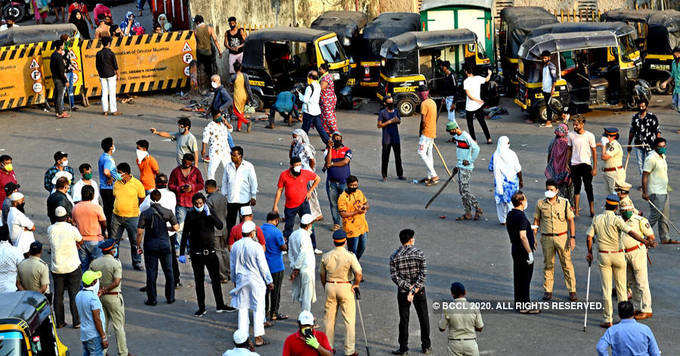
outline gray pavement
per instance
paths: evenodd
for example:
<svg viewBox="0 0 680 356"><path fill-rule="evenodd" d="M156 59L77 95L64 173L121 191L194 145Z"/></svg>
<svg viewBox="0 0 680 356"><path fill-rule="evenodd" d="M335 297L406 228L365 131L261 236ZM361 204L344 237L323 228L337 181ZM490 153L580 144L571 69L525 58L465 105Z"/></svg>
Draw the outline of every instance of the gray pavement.
<svg viewBox="0 0 680 356"><path fill-rule="evenodd" d="M425 203L438 188L410 184L425 175L424 165L416 153L418 122L416 117L404 119L400 128L406 181L397 181L391 164L389 182L380 181L380 134L375 125L377 106L370 103L358 112L338 112L338 124L354 154L351 167L372 206L368 216L370 230L366 252L361 261L367 281L362 284L362 308L372 354L381 355L396 347L398 318L395 287L389 276L388 256L399 246L398 233L403 227L416 230L416 245L424 251L428 260L427 293L429 302L448 300L450 283L461 280L467 288L469 298L475 300L510 301L513 295L512 262L506 230L496 220L491 177L486 166L495 146L482 144L472 181L472 190L486 213L480 222L454 222L463 212L456 186L453 182L428 210L424 210ZM73 168L86 161L96 167L100 139L111 135L116 141L116 162L130 162L136 176L134 142L144 137L151 142L151 154L158 159L162 171L168 173L175 166L174 145L150 134L149 127L173 131L182 105L175 94L138 97L135 105L120 104L121 117L107 118L99 114L98 101L65 120L55 120L53 115L34 109L0 112L0 152L13 155L16 172L27 198L26 210L37 225L37 238L45 243L48 221L44 211L47 194L42 187L43 172L51 166L53 151L67 151ZM123 241L121 253L124 270L123 290L126 306L128 347L135 355L217 355L232 347L231 336L236 326L236 314L216 314L210 288L206 285L208 313L204 318L193 318L196 306L191 267L181 265L184 287L177 291L177 304L149 307L144 305L145 294L137 291L144 284L145 274L131 269L128 243ZM592 355L603 330L598 327L602 313L589 314L587 333L582 332L583 316L580 312L546 312L536 316L523 316L510 311L482 311L485 327L477 339L483 355ZM678 247L660 246L651 252L653 263L649 276L653 299L654 317L643 322L652 328L665 355L680 355L680 345L673 335L680 333L678 298L680 291L677 267L680 263ZM546 148L553 130L523 123L523 116L511 101L504 99L502 103L511 113L488 123L494 140L506 134L522 163L530 214L543 193ZM274 130L265 130L259 121L251 134L236 133L234 140L245 149L245 158L255 165L260 185L255 214L259 224L272 206L278 174L286 168L291 127L279 126ZM256 351L263 355L280 355L283 340L296 329L294 319L301 308L290 299L290 281L283 282L281 312L293 317L266 330L266 338L272 343ZM680 186L680 179L671 172L677 172L679 116L668 108L670 97L654 97L650 110L658 114L670 146L668 152L672 186ZM577 246L573 254L578 294L583 300L586 288L585 233L591 218L576 218ZM626 138L631 112L599 111L588 114L586 128L598 136L606 125L619 127ZM325 251L332 247L327 194L319 193L325 220L317 226L318 247ZM431 336L435 355L446 354L446 337L436 326L441 311L430 309ZM455 149L442 128L447 118L442 114L438 120L438 145L451 168L455 163ZM542 252L538 249L532 284L532 298L539 300L542 295ZM59 330L60 337L71 349L71 355L81 354L79 332L68 327ZM412 308L410 344L413 354L419 354L420 345L417 318ZM317 280L317 301L311 309L321 325L325 295ZM601 300L599 271L593 268L591 284L591 300ZM568 301L561 271L556 272L555 295L557 300ZM604 197L602 177L598 175L594 180L598 207ZM199 139L206 120L192 117L193 132ZM635 205L648 215L649 209L636 190L632 195ZM631 159L628 182L639 185L635 162ZM313 131L310 138L317 149L317 159L322 159L322 142ZM342 352L343 326L338 322L335 347ZM357 350L363 355L364 341L357 320ZM445 173L440 161L435 156L437 172L444 178ZM678 202L671 200L673 214L678 217ZM231 287L228 283L222 287L225 295Z"/></svg>

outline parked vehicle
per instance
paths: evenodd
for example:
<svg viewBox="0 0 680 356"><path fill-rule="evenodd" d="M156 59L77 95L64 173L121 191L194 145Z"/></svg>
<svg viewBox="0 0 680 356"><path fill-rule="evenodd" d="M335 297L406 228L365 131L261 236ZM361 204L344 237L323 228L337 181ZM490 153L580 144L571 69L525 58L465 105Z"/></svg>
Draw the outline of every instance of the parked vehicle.
<svg viewBox="0 0 680 356"><path fill-rule="evenodd" d="M1 4L2 14L2 18L6 20L9 19L13 20L15 22L20 22L29 17L32 13L32 8L30 0L3 0Z"/></svg>

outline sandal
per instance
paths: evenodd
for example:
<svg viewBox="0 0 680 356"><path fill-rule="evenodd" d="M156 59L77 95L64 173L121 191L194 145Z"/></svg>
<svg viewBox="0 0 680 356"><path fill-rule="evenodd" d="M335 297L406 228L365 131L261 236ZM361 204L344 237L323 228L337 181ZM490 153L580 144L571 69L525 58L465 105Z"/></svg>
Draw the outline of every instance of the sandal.
<svg viewBox="0 0 680 356"><path fill-rule="evenodd" d="M264 323L264 327L267 328L274 326L274 322L272 321L267 321Z"/></svg>
<svg viewBox="0 0 680 356"><path fill-rule="evenodd" d="M258 347L259 347L270 344L271 343L267 340L261 337L259 338L263 341L262 342L258 344L256 340L255 342L255 346Z"/></svg>
<svg viewBox="0 0 680 356"><path fill-rule="evenodd" d="M477 210L474 215L473 220L479 220L479 218L483 215L483 211L481 210Z"/></svg>
<svg viewBox="0 0 680 356"><path fill-rule="evenodd" d="M460 221L471 220L473 219L472 216L467 215L463 215L458 217L454 220L456 221Z"/></svg>
<svg viewBox="0 0 680 356"><path fill-rule="evenodd" d="M437 184L439 181L439 179L436 180L428 179L423 183L427 186L431 186Z"/></svg>

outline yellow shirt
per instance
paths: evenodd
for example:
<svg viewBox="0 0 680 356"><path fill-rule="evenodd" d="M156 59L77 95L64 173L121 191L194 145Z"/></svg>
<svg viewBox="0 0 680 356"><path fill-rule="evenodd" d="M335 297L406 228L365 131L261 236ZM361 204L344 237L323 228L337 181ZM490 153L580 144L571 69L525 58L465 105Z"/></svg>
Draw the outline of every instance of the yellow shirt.
<svg viewBox="0 0 680 356"><path fill-rule="evenodd" d="M342 217L343 228L349 238L357 237L369 231L368 224L366 218L366 214L365 212L346 218ZM341 194L338 199L338 210L341 212L351 213L359 211L359 207L366 203L367 201L363 193L359 189L355 192L348 195L346 191Z"/></svg>
<svg viewBox="0 0 680 356"><path fill-rule="evenodd" d="M656 152L652 150L647 156L644 163L643 171L649 173L649 177L647 191L648 194L667 194L668 179L667 164L665 157L660 155Z"/></svg>
<svg viewBox="0 0 680 356"><path fill-rule="evenodd" d="M347 250L343 245L339 247L336 247L322 256L320 270L321 274L325 275L326 281L339 281L341 282L350 281L353 275L358 273L362 273L362 269L355 255Z"/></svg>
<svg viewBox="0 0 680 356"><path fill-rule="evenodd" d="M421 122L421 135L431 138L436 138L436 126L437 108L436 104L434 100L429 98L421 103L421 113L423 116Z"/></svg>
<svg viewBox="0 0 680 356"><path fill-rule="evenodd" d="M145 198L145 190L143 184L136 178L132 177L126 184L119 180L115 182L113 188L113 193L115 198L114 203L114 208L113 213L121 217L137 217L140 215L139 204L139 199Z"/></svg>
<svg viewBox="0 0 680 356"><path fill-rule="evenodd" d="M637 215L633 215L626 223L631 229L639 234L644 237L650 237L655 235L647 219L641 216ZM635 239L626 233L621 232L620 237L622 242L622 246L624 249L628 249L632 248L641 244L641 242ZM644 245L639 247L646 250L646 247Z"/></svg>
<svg viewBox="0 0 680 356"><path fill-rule="evenodd" d="M568 231L568 219L573 219L574 215L571 209L569 201L559 196L554 204L548 198L537 201L536 208L534 215L534 219L539 221L541 233L546 234L560 234Z"/></svg>
<svg viewBox="0 0 680 356"><path fill-rule="evenodd" d="M465 297L454 299L453 303L460 305L455 308L444 309L441 319L439 321L438 325L440 329L444 329L448 328L448 339L471 339L476 338L475 328L482 328L484 326L480 311L467 301Z"/></svg>
<svg viewBox="0 0 680 356"><path fill-rule="evenodd" d="M620 216L615 215L614 211L608 210L603 213L596 215L593 219L591 224L587 231L587 236L596 236L597 238L599 250L609 251L608 252L621 250L620 240L619 236L621 232L628 233L631 229Z"/></svg>
<svg viewBox="0 0 680 356"><path fill-rule="evenodd" d="M623 150L619 142L615 140L612 141L605 146L606 154L611 157L603 162L603 168L615 168L622 167ZM616 173L616 171L611 171L607 173Z"/></svg>

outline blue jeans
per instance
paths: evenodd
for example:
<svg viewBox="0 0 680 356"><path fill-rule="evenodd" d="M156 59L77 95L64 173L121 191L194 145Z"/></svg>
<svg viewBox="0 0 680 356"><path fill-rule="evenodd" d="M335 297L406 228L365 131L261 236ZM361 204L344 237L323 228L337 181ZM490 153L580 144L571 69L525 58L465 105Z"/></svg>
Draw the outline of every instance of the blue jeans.
<svg viewBox="0 0 680 356"><path fill-rule="evenodd" d="M101 344L102 342L101 337L96 337L86 341L82 341L83 349L83 356L104 356L104 350Z"/></svg>
<svg viewBox="0 0 680 356"><path fill-rule="evenodd" d="M680 108L678 108L678 106L680 103L680 93L676 93L675 90L672 95L672 105L674 109L675 110L680 112Z"/></svg>
<svg viewBox="0 0 680 356"><path fill-rule="evenodd" d="M187 213L193 208L191 207L184 207L177 205L176 208L175 213L180 229L175 236L173 243L174 243L175 248L179 248L179 241L181 238L183 230L184 223Z"/></svg>
<svg viewBox="0 0 680 356"><path fill-rule="evenodd" d="M137 7L140 11L143 10L144 4L147 3L147 0L137 0ZM150 1L149 3L149 9L150 7Z"/></svg>
<svg viewBox="0 0 680 356"><path fill-rule="evenodd" d="M75 77L73 72L68 72L66 74L69 85L67 89L67 91L69 99L70 108L72 109L74 106L74 81Z"/></svg>
<svg viewBox="0 0 680 356"><path fill-rule="evenodd" d="M643 171L644 162L646 158L649 153L644 147L640 148L635 147L635 151L636 155L636 160L638 165L640 177L642 177Z"/></svg>
<svg viewBox="0 0 680 356"><path fill-rule="evenodd" d="M454 97L452 96L447 96L445 99L445 103L448 114L448 122L456 122L455 115L455 108L451 109L451 107L454 102Z"/></svg>
<svg viewBox="0 0 680 356"><path fill-rule="evenodd" d="M322 120L320 115L313 116L307 113L303 113L303 121L301 127L305 132L305 133L309 133L309 131L312 125L315 127L321 138L324 144L327 144L330 138L328 134L325 130L322 124Z"/></svg>
<svg viewBox="0 0 680 356"><path fill-rule="evenodd" d="M301 217L305 214L309 214L310 212L309 202L306 200L297 207L293 208L284 208L285 224L283 234L287 242L288 238L293 231L296 220L296 215Z"/></svg>
<svg viewBox="0 0 680 356"><path fill-rule="evenodd" d="M338 182L332 181L327 178L326 183L326 190L329 201L332 218L334 225L341 225L341 217L338 208L338 198L346 188L346 183L342 182Z"/></svg>
<svg viewBox="0 0 680 356"><path fill-rule="evenodd" d="M91 262L97 258L101 257L103 255L101 250L98 246L99 241L84 241L80 248L78 248L78 252L79 258L81 262L81 266L83 271L87 271L89 268Z"/></svg>
<svg viewBox="0 0 680 356"><path fill-rule="evenodd" d="M142 262L141 256L137 253L137 228L139 220L139 217L123 217L113 214L111 227L112 235L116 240L119 245L124 231L126 231L128 238L130 241L130 246L131 258L133 266L141 266Z"/></svg>
<svg viewBox="0 0 680 356"><path fill-rule="evenodd" d="M350 238L347 239L347 247L348 251L354 253L359 260L364 253L366 246L366 232L356 237Z"/></svg>

